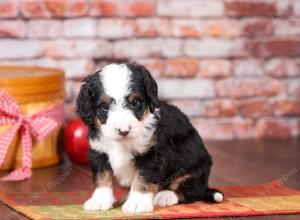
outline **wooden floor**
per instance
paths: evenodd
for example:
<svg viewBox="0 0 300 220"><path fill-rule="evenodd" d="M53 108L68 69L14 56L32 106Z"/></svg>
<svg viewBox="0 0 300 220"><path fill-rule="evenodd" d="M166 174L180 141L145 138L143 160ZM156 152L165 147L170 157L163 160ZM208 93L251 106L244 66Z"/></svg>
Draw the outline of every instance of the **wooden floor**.
<svg viewBox="0 0 300 220"><path fill-rule="evenodd" d="M271 141L210 141L206 143L208 150L213 155L214 164L210 181L210 185L244 185L259 184L271 181L275 179L282 179L286 185L295 189L300 190L300 140L299 140ZM63 165L35 170L32 178L26 181L14 183L0 182L0 191L5 192L24 192L28 193L32 192L57 191L64 191L87 190L92 188L91 174L88 168L83 166L73 166L68 163L61 164ZM300 220L300 215L286 215L284 216L239 217L237 218L211 218L214 219L228 219L259 220L273 219L280 220ZM0 220L13 219L28 219L19 214L0 202ZM53 184L61 175L65 176L61 182L57 184ZM64 175L67 171L71 175Z"/></svg>

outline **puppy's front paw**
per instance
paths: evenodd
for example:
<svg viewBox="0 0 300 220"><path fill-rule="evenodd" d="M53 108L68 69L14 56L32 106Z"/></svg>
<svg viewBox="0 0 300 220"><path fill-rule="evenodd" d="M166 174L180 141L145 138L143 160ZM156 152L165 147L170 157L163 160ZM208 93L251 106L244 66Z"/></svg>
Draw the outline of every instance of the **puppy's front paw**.
<svg viewBox="0 0 300 220"><path fill-rule="evenodd" d="M92 211L100 210L102 211L110 209L113 207L113 203L115 202L115 199L113 195L112 189L108 188L100 188L96 189L91 198L86 201L83 206L84 211L85 210Z"/></svg>
<svg viewBox="0 0 300 220"><path fill-rule="evenodd" d="M145 193L135 192L131 192L126 202L123 204L122 209L123 212L134 213L149 212L153 211L153 206L152 202L153 194L151 193Z"/></svg>
<svg viewBox="0 0 300 220"><path fill-rule="evenodd" d="M158 206L163 207L171 206L177 204L178 204L178 197L174 191L168 190L164 190L159 192L154 196L153 201L154 206Z"/></svg>
<svg viewBox="0 0 300 220"><path fill-rule="evenodd" d="M101 199L92 197L90 199L85 202L83 206L84 210L91 211L101 210L102 211L107 210L111 208L112 208L113 203L109 201L105 201Z"/></svg>

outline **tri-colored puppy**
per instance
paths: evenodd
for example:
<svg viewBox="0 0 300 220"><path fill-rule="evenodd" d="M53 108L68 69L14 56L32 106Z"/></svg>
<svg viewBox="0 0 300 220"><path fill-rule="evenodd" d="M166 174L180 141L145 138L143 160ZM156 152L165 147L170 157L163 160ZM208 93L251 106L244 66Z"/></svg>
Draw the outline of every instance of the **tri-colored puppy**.
<svg viewBox="0 0 300 220"><path fill-rule="evenodd" d="M77 110L79 115L89 128L89 140L90 144L89 159L93 175L95 190L91 198L84 203L84 210L106 210L112 208L115 201L112 184L112 177L117 179L121 186L130 187L130 191L127 200L122 207L122 211L133 213L153 211L154 206L166 207L180 203L189 203L199 200L203 200L220 203L223 199L223 194L217 190L209 188L208 183L212 161L198 133L183 113L177 108L158 99L158 91L156 82L146 68L135 63L130 64L111 64L106 66L101 70L87 77L84 81L77 99Z"/></svg>

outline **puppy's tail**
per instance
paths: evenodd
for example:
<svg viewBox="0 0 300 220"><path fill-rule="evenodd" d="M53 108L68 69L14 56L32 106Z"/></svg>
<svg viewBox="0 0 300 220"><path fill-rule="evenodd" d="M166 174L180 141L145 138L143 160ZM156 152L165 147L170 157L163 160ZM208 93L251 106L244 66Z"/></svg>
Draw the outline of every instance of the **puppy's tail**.
<svg viewBox="0 0 300 220"><path fill-rule="evenodd" d="M204 194L204 200L206 201L219 203L223 201L224 200L224 196L222 192L218 190L210 188L207 188Z"/></svg>

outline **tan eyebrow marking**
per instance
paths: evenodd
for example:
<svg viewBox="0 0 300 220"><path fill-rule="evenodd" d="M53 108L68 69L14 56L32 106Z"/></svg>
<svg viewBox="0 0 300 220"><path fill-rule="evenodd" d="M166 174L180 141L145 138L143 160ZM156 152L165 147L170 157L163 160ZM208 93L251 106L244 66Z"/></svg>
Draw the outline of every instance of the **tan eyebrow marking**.
<svg viewBox="0 0 300 220"><path fill-rule="evenodd" d="M111 97L107 96L101 96L100 99L100 101L107 104L111 104L113 101L113 99Z"/></svg>
<svg viewBox="0 0 300 220"><path fill-rule="evenodd" d="M141 96L142 95L138 92L134 92L130 94L128 98L128 101L131 102L136 98L140 98Z"/></svg>

